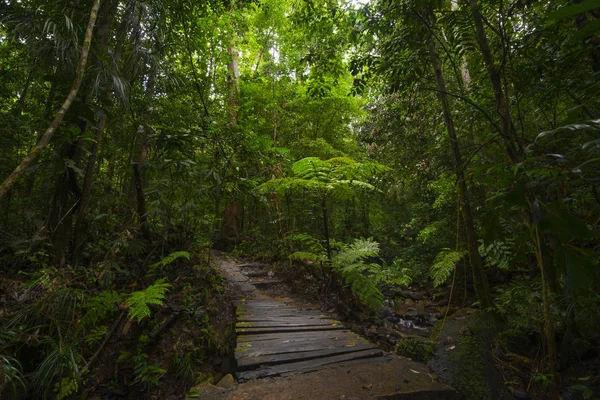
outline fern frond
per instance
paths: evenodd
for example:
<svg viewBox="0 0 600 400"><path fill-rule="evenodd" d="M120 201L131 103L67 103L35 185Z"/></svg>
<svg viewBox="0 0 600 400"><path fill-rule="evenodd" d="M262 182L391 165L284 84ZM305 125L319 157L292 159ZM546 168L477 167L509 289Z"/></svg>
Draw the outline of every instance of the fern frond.
<svg viewBox="0 0 600 400"><path fill-rule="evenodd" d="M171 285L165 282L161 279L156 281L155 283L144 290L131 293L125 304L129 309L128 314L130 319L135 319L139 323L142 319L151 315L151 311L149 305L163 305L166 293Z"/></svg>
<svg viewBox="0 0 600 400"><path fill-rule="evenodd" d="M358 296L363 303L375 311L378 312L383 305L383 295L377 286L377 282L370 274L366 275L358 269L354 268L346 268L341 270L341 275L344 280Z"/></svg>
<svg viewBox="0 0 600 400"><path fill-rule="evenodd" d="M454 269L457 263L465 256L466 252L464 251L455 251L448 249L444 249L435 257L434 263L430 269L430 275L433 281L434 287L438 287L447 281Z"/></svg>
<svg viewBox="0 0 600 400"><path fill-rule="evenodd" d="M116 305L122 301L122 295L121 295L115 291L109 290L101 293L97 296L91 297L86 301L83 307L86 311L80 322L80 327L85 327L89 325L94 325L100 322L113 313L116 309Z"/></svg>
<svg viewBox="0 0 600 400"><path fill-rule="evenodd" d="M292 254L289 257L290 260L305 261L323 261L327 258L323 255L310 252L304 252L300 251Z"/></svg>
<svg viewBox="0 0 600 400"><path fill-rule="evenodd" d="M155 269L159 267L163 267L168 265L176 260L176 259L181 258L185 258L189 261L191 256L189 252L185 251L178 251L170 254L162 260L154 264L150 265L149 269Z"/></svg>
<svg viewBox="0 0 600 400"><path fill-rule="evenodd" d="M332 261L335 267L344 268L361 260L363 260L369 257L376 257L379 253L379 244L371 239L364 239L355 239L351 245L347 246L341 251L335 255Z"/></svg>
<svg viewBox="0 0 600 400"><path fill-rule="evenodd" d="M487 245L482 240L478 249L480 254L485 260L486 265L497 268L501 270L507 270L511 267L514 256L514 246L515 244L514 239L507 239L504 241L496 240Z"/></svg>
<svg viewBox="0 0 600 400"><path fill-rule="evenodd" d="M379 244L371 239L360 239L355 239L352 244L345 246L333 257L332 262L333 267L338 271L346 283L365 305L377 311L383 306L383 296L377 285L379 281L378 276L381 272L381 266L373 263L363 263L366 258L378 256L379 252Z"/></svg>

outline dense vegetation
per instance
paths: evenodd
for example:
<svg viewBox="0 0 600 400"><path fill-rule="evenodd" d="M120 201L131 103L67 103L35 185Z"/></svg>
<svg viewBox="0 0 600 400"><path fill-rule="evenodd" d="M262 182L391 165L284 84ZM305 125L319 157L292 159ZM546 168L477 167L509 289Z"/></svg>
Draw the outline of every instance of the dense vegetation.
<svg viewBox="0 0 600 400"><path fill-rule="evenodd" d="M584 369L586 358L598 354L600 325L598 268L600 207L600 44L599 3L594 0L472 0L456 1L376 0L363 4L333 0L146 0L0 0L0 319L0 396L23 395L64 398L89 389L100 379L98 359L127 371L132 381L149 394L165 378L193 383L198 365L228 349L211 324L223 284L210 266L209 247L228 249L247 256L312 268L315 278L339 277L363 304L378 312L385 303L380 284L444 289L452 304L473 307L490 316L498 328L494 346L504 349L504 363L520 362L515 385L552 396L567 385L589 399L599 380ZM163 330L167 311L184 316L185 324L201 330L168 345L169 365L159 363L151 343ZM103 347L118 328L124 344L107 355ZM569 367L584 368L579 383L560 379ZM506 339L531 345L519 355Z"/></svg>

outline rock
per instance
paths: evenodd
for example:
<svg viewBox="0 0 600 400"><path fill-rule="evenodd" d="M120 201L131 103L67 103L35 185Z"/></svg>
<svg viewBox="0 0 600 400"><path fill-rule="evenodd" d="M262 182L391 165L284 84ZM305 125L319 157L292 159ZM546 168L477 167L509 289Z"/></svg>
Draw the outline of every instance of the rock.
<svg viewBox="0 0 600 400"><path fill-rule="evenodd" d="M231 374L227 374L218 382L216 386L222 388L229 389L234 387L235 386L235 382L233 377Z"/></svg>
<svg viewBox="0 0 600 400"><path fill-rule="evenodd" d="M383 306L380 311L380 315L382 318L386 318L393 317L394 315L394 311L389 307Z"/></svg>
<svg viewBox="0 0 600 400"><path fill-rule="evenodd" d="M525 400L533 398L529 395L529 393L519 390L514 390L513 394L515 398L519 399L523 399Z"/></svg>
<svg viewBox="0 0 600 400"><path fill-rule="evenodd" d="M195 381L196 384L199 385L205 382L208 382L213 380L213 378L212 374L208 373L204 373L200 372L198 375L198 376Z"/></svg>
<svg viewBox="0 0 600 400"><path fill-rule="evenodd" d="M191 400L201 398L209 398L209 396L226 391L227 389L213 385L209 382L205 382L190 389L186 394L185 400Z"/></svg>

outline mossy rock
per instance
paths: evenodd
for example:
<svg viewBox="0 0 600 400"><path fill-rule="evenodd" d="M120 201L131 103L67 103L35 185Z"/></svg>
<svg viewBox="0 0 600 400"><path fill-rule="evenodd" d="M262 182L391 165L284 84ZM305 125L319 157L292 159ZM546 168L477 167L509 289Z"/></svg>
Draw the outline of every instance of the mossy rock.
<svg viewBox="0 0 600 400"><path fill-rule="evenodd" d="M435 350L432 343L426 339L416 338L408 338L404 339L397 343L394 352L399 355L410 358L415 361L426 362L435 354Z"/></svg>
<svg viewBox="0 0 600 400"><path fill-rule="evenodd" d="M455 388L460 394L462 398L470 400L481 399L512 399L513 397L508 393L502 376L496 368L491 352L491 348L496 338L496 330L493 316L480 311L461 320L448 318L442 332L438 331L439 339L435 345L437 355L429 361L428 365L442 380ZM448 338L452 338L450 344Z"/></svg>
<svg viewBox="0 0 600 400"><path fill-rule="evenodd" d="M509 329L505 331L498 334L498 341L507 352L529 357L533 357L536 355L531 353L537 351L537 346L533 344L528 336L522 332L516 329Z"/></svg>
<svg viewBox="0 0 600 400"><path fill-rule="evenodd" d="M227 389L233 388L235 386L235 382L233 377L231 374L226 374L215 386Z"/></svg>

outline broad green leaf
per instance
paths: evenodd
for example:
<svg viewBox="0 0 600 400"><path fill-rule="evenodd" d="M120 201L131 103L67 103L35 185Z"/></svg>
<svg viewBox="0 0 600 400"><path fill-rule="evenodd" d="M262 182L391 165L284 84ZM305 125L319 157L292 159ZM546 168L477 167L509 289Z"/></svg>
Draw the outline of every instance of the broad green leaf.
<svg viewBox="0 0 600 400"><path fill-rule="evenodd" d="M593 250L589 249L583 249L566 245L562 245L557 251L555 255L555 261L558 267L564 272L566 279L566 285L573 294L578 295L585 293L598 281L597 264Z"/></svg>
<svg viewBox="0 0 600 400"><path fill-rule="evenodd" d="M600 0L586 0L578 4L571 4L563 7L549 14L547 18L548 22L560 21L577 15L600 7Z"/></svg>

